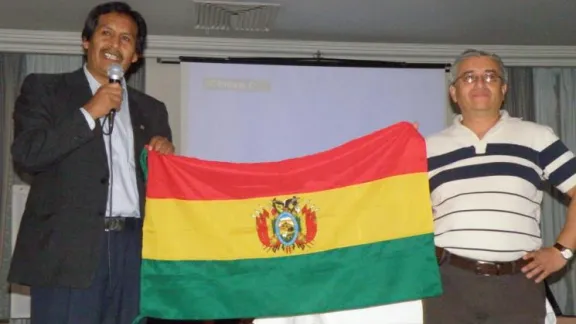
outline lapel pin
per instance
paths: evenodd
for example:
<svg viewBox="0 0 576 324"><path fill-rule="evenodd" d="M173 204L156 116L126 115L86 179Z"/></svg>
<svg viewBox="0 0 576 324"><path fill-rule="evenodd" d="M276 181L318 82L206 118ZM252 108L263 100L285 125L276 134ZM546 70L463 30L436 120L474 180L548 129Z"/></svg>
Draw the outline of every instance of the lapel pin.
<svg viewBox="0 0 576 324"><path fill-rule="evenodd" d="M139 126L141 130L144 130L145 129L144 125L141 125Z"/></svg>

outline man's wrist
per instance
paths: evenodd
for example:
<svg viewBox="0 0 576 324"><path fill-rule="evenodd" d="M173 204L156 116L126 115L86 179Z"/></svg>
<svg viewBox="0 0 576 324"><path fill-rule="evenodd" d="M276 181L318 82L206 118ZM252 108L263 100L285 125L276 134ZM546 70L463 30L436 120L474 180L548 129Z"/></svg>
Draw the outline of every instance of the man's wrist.
<svg viewBox="0 0 576 324"><path fill-rule="evenodd" d="M571 249L557 242L558 243L555 243L553 247L558 250L564 259L568 260L572 259L574 255L574 251Z"/></svg>
<svg viewBox="0 0 576 324"><path fill-rule="evenodd" d="M81 107L80 110L84 116L91 130L94 130L95 126L96 126L95 121L92 117L90 113L83 107Z"/></svg>

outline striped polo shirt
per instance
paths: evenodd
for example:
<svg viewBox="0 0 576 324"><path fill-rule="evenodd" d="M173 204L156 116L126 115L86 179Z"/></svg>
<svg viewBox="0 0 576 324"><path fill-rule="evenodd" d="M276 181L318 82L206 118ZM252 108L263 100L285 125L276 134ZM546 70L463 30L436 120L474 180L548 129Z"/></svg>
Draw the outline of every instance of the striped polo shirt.
<svg viewBox="0 0 576 324"><path fill-rule="evenodd" d="M457 115L452 126L426 139L428 155L429 180L435 227L435 241L437 246L445 248L453 254L484 261L512 261L520 258L528 251L539 249L542 244L540 221L544 184L549 183L564 193L576 185L576 159L550 128L509 116L507 112L502 109L500 121L481 139L461 123L462 117Z"/></svg>

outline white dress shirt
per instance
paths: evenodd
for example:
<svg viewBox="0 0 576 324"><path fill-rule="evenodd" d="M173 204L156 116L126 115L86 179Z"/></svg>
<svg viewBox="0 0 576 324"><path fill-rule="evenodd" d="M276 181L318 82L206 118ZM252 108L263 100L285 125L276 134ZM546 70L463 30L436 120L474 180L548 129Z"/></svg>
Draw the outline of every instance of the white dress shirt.
<svg viewBox="0 0 576 324"><path fill-rule="evenodd" d="M106 216L119 217L140 217L139 202L139 196L136 179L136 169L134 151L134 143L133 132L128 102L128 94L125 80L122 78L123 98L120 109L115 116L114 125L111 135L105 135L109 133L109 124L107 119L103 117L99 121L102 126L110 176L109 187L109 195L106 210ZM101 85L99 83L84 66L84 70L92 92L94 95ZM94 129L97 123L84 108L80 108L86 119L90 128Z"/></svg>

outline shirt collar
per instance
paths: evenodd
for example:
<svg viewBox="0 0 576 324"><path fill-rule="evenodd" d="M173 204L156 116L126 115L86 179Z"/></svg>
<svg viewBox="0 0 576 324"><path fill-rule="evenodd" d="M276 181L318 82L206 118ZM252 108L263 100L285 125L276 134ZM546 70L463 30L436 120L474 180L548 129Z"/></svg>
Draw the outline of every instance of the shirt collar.
<svg viewBox="0 0 576 324"><path fill-rule="evenodd" d="M86 64L84 64L83 69L90 86L91 90L93 94L98 90L101 85L94 77L89 71ZM125 78L121 78L121 84L123 89L126 89L126 85Z"/></svg>
<svg viewBox="0 0 576 324"><path fill-rule="evenodd" d="M507 111L502 109L501 111L500 109L500 117L498 123L504 122L510 119L511 118L508 112ZM453 123L456 126L463 126L462 124L463 116L460 114L454 118Z"/></svg>

